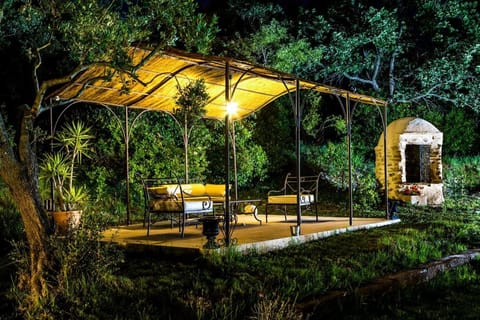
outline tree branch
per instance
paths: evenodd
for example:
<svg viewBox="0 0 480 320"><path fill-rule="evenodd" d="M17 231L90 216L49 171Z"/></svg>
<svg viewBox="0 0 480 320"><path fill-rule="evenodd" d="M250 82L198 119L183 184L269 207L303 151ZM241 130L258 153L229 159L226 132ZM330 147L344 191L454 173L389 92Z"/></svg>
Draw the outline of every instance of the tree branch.
<svg viewBox="0 0 480 320"><path fill-rule="evenodd" d="M398 55L400 48L400 40L403 34L403 32L405 25L401 23L397 38L395 50L392 53L389 65L389 96L392 97L394 96L396 83L395 81L394 72L395 68L396 56Z"/></svg>
<svg viewBox="0 0 480 320"><path fill-rule="evenodd" d="M70 82L73 79L81 72L87 69L90 66L78 66L73 72L66 76L49 80L43 81L38 90L32 105L31 111L32 115L37 116L39 113L43 100L48 89L52 87Z"/></svg>
<svg viewBox="0 0 480 320"><path fill-rule="evenodd" d="M397 103L409 103L421 101L425 101L427 104L431 104L431 99L436 99L448 102L455 103L457 102L457 100L452 98L447 97L447 96L436 93L435 92L437 89L443 86L453 82L449 81L451 82L441 83L437 84L433 86L424 93L413 97L409 99L399 99L394 101Z"/></svg>
<svg viewBox="0 0 480 320"><path fill-rule="evenodd" d="M126 74L131 77L135 79L135 77L130 72L113 67L110 63L106 62L99 62L94 64L84 65L79 65L76 69L66 76L48 80L42 82L36 95L34 101L32 105L31 113L36 116L45 110L47 108L42 108L43 99L45 98L46 93L50 88L71 82L71 81L81 73L92 67L100 67L111 68L115 72ZM98 77L94 77L90 79L84 85L77 95L78 96L82 92L86 85L98 80L104 80L110 77L108 76L102 76Z"/></svg>
<svg viewBox="0 0 480 320"><path fill-rule="evenodd" d="M365 84L371 85L374 90L376 91L380 90L379 89L378 83L374 80L370 80L358 77L359 76L351 76L345 73L344 72L344 76L350 80L359 82Z"/></svg>
<svg viewBox="0 0 480 320"><path fill-rule="evenodd" d="M35 173L36 164L35 153L30 142L33 129L33 116L29 109L28 105L22 105L23 111L22 119L20 125L18 145L18 151L19 159L27 171L27 175L31 181L35 181L37 175Z"/></svg>
<svg viewBox="0 0 480 320"><path fill-rule="evenodd" d="M394 76L395 62L398 47L392 54L389 65L389 71L388 75L389 85L389 96L392 97L395 91L395 80Z"/></svg>
<svg viewBox="0 0 480 320"><path fill-rule="evenodd" d="M36 62L33 68L32 72L32 76L35 89L35 93L38 93L39 89L39 82L38 78L37 71L40 67L42 63L41 51L49 46L50 46L51 42L50 41L44 45L40 47L35 49L36 55Z"/></svg>
<svg viewBox="0 0 480 320"><path fill-rule="evenodd" d="M379 73L381 62L381 55L378 53L377 53L374 66L374 72L372 78L373 83L374 81L374 88L376 92L379 88L377 81L377 78Z"/></svg>
<svg viewBox="0 0 480 320"><path fill-rule="evenodd" d="M150 53L140 61L137 65L133 66L132 71L133 74L135 74L137 70L144 66L147 62L151 59L160 51L166 48L162 45L156 45Z"/></svg>
<svg viewBox="0 0 480 320"><path fill-rule="evenodd" d="M377 80L378 75L379 73L381 62L381 55L377 53L375 60L373 71L373 75L371 79L367 79L356 76L352 76L344 72L344 76L350 80L355 81L372 86L372 87L375 91L379 91L379 86Z"/></svg>

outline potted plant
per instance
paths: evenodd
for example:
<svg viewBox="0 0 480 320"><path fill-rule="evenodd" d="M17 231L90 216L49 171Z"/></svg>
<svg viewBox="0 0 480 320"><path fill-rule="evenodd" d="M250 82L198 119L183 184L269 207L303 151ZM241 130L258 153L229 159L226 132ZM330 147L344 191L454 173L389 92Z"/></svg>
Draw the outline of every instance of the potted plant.
<svg viewBox="0 0 480 320"><path fill-rule="evenodd" d="M59 148L57 152L51 154L47 154L40 164L40 179L50 182L53 186L54 194L52 199L54 203L51 214L57 231L63 233L70 229L79 225L83 206L89 197L84 186L74 186L75 171L76 165L81 163L83 157L90 157L92 149L91 142L92 136L90 127L85 126L83 122L78 121L67 125L54 137L55 145Z"/></svg>

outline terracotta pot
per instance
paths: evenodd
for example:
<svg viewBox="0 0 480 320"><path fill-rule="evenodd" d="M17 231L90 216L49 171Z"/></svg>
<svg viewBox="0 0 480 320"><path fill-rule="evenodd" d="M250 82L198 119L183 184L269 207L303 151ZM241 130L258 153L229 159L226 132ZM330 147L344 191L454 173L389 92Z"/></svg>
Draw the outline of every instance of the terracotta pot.
<svg viewBox="0 0 480 320"><path fill-rule="evenodd" d="M70 231L78 227L80 223L81 213L82 215L82 210L73 210L69 211L52 211L52 216L56 232L60 234L65 234Z"/></svg>

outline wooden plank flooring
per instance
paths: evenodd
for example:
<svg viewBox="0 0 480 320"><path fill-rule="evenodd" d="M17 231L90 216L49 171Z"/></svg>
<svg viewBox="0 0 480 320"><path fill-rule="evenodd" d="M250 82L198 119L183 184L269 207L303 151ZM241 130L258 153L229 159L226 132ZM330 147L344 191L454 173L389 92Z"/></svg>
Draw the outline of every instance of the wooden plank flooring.
<svg viewBox="0 0 480 320"><path fill-rule="evenodd" d="M294 242L305 242L344 232L383 226L398 222L400 220L388 220L377 218L353 218L353 225L350 227L348 217L320 217L317 223L314 217L309 216L303 217L300 236L292 238L290 226L296 226L296 216L288 216L286 222L283 215L269 215L269 222L265 223L265 216L260 214L259 218L263 220L262 224L255 220L252 214L240 214L232 235L232 240L241 251L252 250L268 251L282 248ZM128 226L120 226L106 230L104 234L105 241L111 240L121 246L138 251L157 249L166 252L173 252L177 255L184 253L196 253L201 254L205 251L203 247L206 242L206 237L202 235L202 225L190 225L185 228L185 238L181 237L177 227L171 228L169 222L159 222L153 225L149 237L147 237L145 228L140 224L135 224ZM221 240L225 237L221 234L216 238Z"/></svg>

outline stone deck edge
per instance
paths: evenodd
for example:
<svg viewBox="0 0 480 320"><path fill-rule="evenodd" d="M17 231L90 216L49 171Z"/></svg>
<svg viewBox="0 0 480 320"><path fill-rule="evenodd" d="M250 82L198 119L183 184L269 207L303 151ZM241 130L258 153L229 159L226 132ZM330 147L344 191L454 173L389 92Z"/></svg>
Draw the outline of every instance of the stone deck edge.
<svg viewBox="0 0 480 320"><path fill-rule="evenodd" d="M388 226L401 222L400 218L394 220L388 220L380 222L362 225L353 226L325 231L309 234L282 238L257 242L245 244L237 245L236 244L235 249L243 253L255 252L260 253L266 253L271 251L280 250L293 245L297 245L316 240L325 238L344 233L362 230L367 230L373 228ZM223 247L222 248L214 250L223 252L229 249Z"/></svg>

